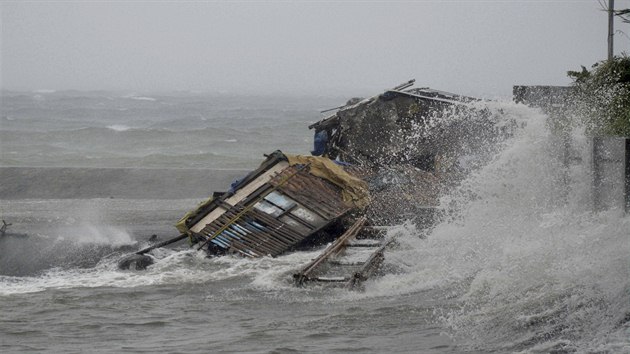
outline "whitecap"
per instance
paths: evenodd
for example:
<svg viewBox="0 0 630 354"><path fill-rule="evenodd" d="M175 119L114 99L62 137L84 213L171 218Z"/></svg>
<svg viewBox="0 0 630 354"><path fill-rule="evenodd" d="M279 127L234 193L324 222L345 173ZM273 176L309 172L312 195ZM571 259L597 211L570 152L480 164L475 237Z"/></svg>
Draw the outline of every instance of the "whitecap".
<svg viewBox="0 0 630 354"><path fill-rule="evenodd" d="M158 100L152 97L138 96L131 96L130 99L146 101L155 101Z"/></svg>
<svg viewBox="0 0 630 354"><path fill-rule="evenodd" d="M106 128L119 132L127 131L133 128L130 127L125 125L119 124L116 124L108 126Z"/></svg>

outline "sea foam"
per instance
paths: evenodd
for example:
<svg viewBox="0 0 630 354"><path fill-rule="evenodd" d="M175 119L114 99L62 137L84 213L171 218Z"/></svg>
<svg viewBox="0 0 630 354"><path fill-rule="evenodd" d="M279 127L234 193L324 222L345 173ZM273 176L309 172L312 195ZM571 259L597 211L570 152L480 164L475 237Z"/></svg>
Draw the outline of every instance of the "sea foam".
<svg viewBox="0 0 630 354"><path fill-rule="evenodd" d="M617 351L630 345L627 335L627 315L630 311L630 272L628 268L630 218L619 209L596 212L591 211L590 185L591 181L588 138L578 130L572 134L572 148L579 162L565 168L559 158L562 146L548 129L546 118L540 111L509 103L499 105L509 119L514 119L522 127L484 167L474 172L441 200L442 206L451 212L425 237L413 228L391 230L398 233L399 248L387 254L387 262L401 271L368 283L368 293L375 296L413 294L421 297L429 293L455 302L434 310L435 320L444 323L469 350L532 351L564 350L569 351Z"/></svg>

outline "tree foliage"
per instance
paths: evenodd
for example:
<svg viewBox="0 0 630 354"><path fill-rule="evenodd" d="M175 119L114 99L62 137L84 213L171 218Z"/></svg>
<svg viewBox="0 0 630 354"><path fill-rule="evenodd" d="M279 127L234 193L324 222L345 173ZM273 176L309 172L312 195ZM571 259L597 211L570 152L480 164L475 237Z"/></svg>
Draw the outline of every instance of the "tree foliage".
<svg viewBox="0 0 630 354"><path fill-rule="evenodd" d="M630 137L630 56L624 55L594 64L591 70L587 70L583 65L581 71L569 71L567 75L573 79L575 105L590 131L594 134L601 135L624 136Z"/></svg>
<svg viewBox="0 0 630 354"><path fill-rule="evenodd" d="M615 10L614 13L617 16L621 18L622 22L629 23L630 23L630 8L628 9Z"/></svg>

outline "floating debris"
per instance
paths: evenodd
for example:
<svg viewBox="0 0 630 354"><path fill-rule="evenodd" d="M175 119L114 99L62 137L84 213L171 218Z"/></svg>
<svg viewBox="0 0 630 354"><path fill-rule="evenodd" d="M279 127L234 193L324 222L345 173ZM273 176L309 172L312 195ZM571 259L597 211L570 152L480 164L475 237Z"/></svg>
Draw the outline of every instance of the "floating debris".
<svg viewBox="0 0 630 354"><path fill-rule="evenodd" d="M7 228L13 224L9 223L8 223L4 220L2 220L2 226L0 228L0 237L5 236Z"/></svg>
<svg viewBox="0 0 630 354"><path fill-rule="evenodd" d="M0 238L5 237L10 237L8 236L15 237L28 237L28 235L27 234L19 233L8 232L8 227L13 225L12 223L8 223L4 220L0 220L2 221L2 226L0 226Z"/></svg>
<svg viewBox="0 0 630 354"><path fill-rule="evenodd" d="M384 259L384 250L394 239L384 239L383 232L370 232L365 227L367 217L361 217L342 235L327 247L321 254L306 265L298 272L293 275L295 284L301 286L308 282L339 283L350 289L356 288L376 271Z"/></svg>

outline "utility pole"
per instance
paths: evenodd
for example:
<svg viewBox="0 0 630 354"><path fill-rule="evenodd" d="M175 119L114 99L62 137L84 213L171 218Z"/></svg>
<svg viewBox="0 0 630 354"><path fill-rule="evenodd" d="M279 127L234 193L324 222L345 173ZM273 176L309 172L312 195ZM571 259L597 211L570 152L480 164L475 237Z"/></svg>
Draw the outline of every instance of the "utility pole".
<svg viewBox="0 0 630 354"><path fill-rule="evenodd" d="M609 0L608 9L608 61L612 60L614 55L613 46L614 28L613 30L614 18L614 0Z"/></svg>

